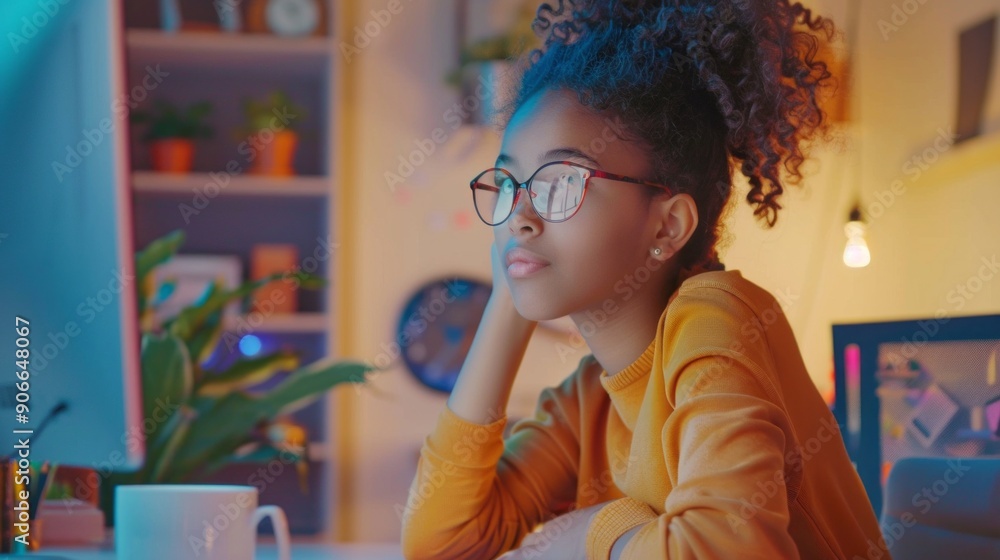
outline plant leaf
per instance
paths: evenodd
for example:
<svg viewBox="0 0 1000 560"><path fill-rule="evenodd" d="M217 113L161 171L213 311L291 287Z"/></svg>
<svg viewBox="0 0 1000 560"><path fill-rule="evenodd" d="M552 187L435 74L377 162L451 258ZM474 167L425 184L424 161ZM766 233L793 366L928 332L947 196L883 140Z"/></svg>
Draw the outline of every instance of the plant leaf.
<svg viewBox="0 0 1000 560"><path fill-rule="evenodd" d="M240 360L226 370L218 374L206 376L196 393L201 396L211 396L218 397L238 389L243 389L271 378L276 372L294 369L299 366L299 356L296 352L284 351L279 351L268 355L256 358Z"/></svg>
<svg viewBox="0 0 1000 560"><path fill-rule="evenodd" d="M168 470L172 465L173 458L184 442L189 431L197 412L183 404L173 415L168 429L164 430L165 442L157 446L157 452L155 458L147 457L147 463L150 467L148 479L155 483L163 481L168 474Z"/></svg>
<svg viewBox="0 0 1000 560"><path fill-rule="evenodd" d="M232 455L235 450L252 439L249 434L259 424L294 408L303 406L317 399L326 391L340 383L349 382L363 382L365 373L376 368L361 363L348 361L300 368L267 394L257 398L240 391L232 392L214 400L214 406L208 406L209 400L204 397L196 397L197 408L202 411L192 423L182 446L173 457L172 475L166 480L185 480L198 470Z"/></svg>
<svg viewBox="0 0 1000 560"><path fill-rule="evenodd" d="M238 447L251 440L251 430L260 422L266 419L266 411L257 399L241 392L233 392L215 400L215 404L198 415L191 424L184 446L178 450L173 459L172 480L185 480L199 468L231 455Z"/></svg>
<svg viewBox="0 0 1000 560"><path fill-rule="evenodd" d="M293 461L298 461L303 454L296 453L295 451L288 449L281 449L270 445L260 444L257 448L250 452L243 455L233 456L231 461L236 462L265 462L273 460L283 460L286 458L291 457Z"/></svg>
<svg viewBox="0 0 1000 560"><path fill-rule="evenodd" d="M194 394L189 399L188 404L200 415L205 413L215 405L218 399L211 397L205 397Z"/></svg>
<svg viewBox="0 0 1000 560"><path fill-rule="evenodd" d="M168 299L175 292L177 284L176 278L166 278L155 291L154 297L148 302L151 307L155 307L161 304Z"/></svg>
<svg viewBox="0 0 1000 560"><path fill-rule="evenodd" d="M182 340L167 333L161 334L147 333L143 335L141 350L141 369L144 419L149 420L154 427L146 436L147 441L156 441L164 424L155 420L161 415L157 410L162 410L162 414L168 414L185 402L192 389L192 375L190 358L186 347ZM172 410L163 410L169 406Z"/></svg>
<svg viewBox="0 0 1000 560"><path fill-rule="evenodd" d="M248 281L233 289L216 293L198 305L185 308L174 319L170 321L168 327L172 333L184 339L189 338L194 331L205 321L209 314L223 307L231 301L243 298L251 294L258 288L274 280L283 280L298 283L300 287L309 288L326 285L326 280L320 276L300 271L289 273L275 273L254 281Z"/></svg>
<svg viewBox="0 0 1000 560"><path fill-rule="evenodd" d="M145 460L141 469L136 472L137 476L137 480L149 480L149 475L160 462L160 458L163 454L175 432L185 420L185 415L182 409L192 410L186 405L182 405L177 407L164 423L162 429L158 430L155 438L149 437L146 441L146 447Z"/></svg>
<svg viewBox="0 0 1000 560"><path fill-rule="evenodd" d="M223 321L221 311L217 311L209 316L196 333L186 342L189 352L193 357L193 365L198 376L194 381L196 386L201 380L201 372L202 366L212 355L217 348L222 333Z"/></svg>
<svg viewBox="0 0 1000 560"><path fill-rule="evenodd" d="M289 129L296 130L306 117L306 112L304 107L293 103L289 95L280 89L270 92L262 101L244 98L243 107L247 122L246 129L247 133L253 135L256 131L268 129L272 127L273 118L278 114L286 113L292 116L291 122L285 124Z"/></svg>
<svg viewBox="0 0 1000 560"><path fill-rule="evenodd" d="M177 229L153 241L144 249L136 254L136 276L138 281L144 280L146 276L152 269L173 257L177 252L183 243L185 238L185 230Z"/></svg>
<svg viewBox="0 0 1000 560"><path fill-rule="evenodd" d="M175 255L185 240L185 234L183 230L177 229L153 241L144 249L136 254L135 268L136 284L139 288L138 292L139 298L139 316L146 310L146 295L143 290L148 274L157 266L168 260Z"/></svg>
<svg viewBox="0 0 1000 560"><path fill-rule="evenodd" d="M298 410L316 400L327 391L337 385L346 382L361 383L365 381L365 374L375 368L359 362L340 361L332 363L317 362L294 372L277 386L260 398L268 416L272 418L280 414L287 414Z"/></svg>
<svg viewBox="0 0 1000 560"><path fill-rule="evenodd" d="M194 365L199 366L207 360L215 349L221 336L223 321L223 307L207 315L204 321L194 329L189 338L185 339L189 353L193 360ZM220 282L212 281L199 301L207 300L214 294L224 291ZM199 383L201 379L195 379L195 384Z"/></svg>

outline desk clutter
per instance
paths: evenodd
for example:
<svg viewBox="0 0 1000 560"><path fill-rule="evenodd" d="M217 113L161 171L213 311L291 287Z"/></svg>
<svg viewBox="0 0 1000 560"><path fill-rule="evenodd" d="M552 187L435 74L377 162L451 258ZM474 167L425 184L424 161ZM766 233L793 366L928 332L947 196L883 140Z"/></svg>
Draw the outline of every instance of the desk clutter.
<svg viewBox="0 0 1000 560"><path fill-rule="evenodd" d="M44 545L85 546L99 544L105 539L105 517L98 505L99 476L95 470L75 467L57 467L47 462L39 463L18 459L15 455L0 461L0 524L0 553L17 553L37 550Z"/></svg>
<svg viewBox="0 0 1000 560"><path fill-rule="evenodd" d="M41 502L37 519L41 522L44 532L41 537L41 544L45 546L76 546L99 545L105 540L105 518L103 512L94 504L73 498L51 500L47 499Z"/></svg>

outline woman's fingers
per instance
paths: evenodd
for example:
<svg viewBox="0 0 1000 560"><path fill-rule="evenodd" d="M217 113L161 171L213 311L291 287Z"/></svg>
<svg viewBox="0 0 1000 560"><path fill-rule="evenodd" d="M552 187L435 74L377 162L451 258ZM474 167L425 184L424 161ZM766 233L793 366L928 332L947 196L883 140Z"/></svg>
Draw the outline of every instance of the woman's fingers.
<svg viewBox="0 0 1000 560"><path fill-rule="evenodd" d="M522 540L519 546L522 548L527 548L535 545L540 539L540 532L532 532L525 536Z"/></svg>

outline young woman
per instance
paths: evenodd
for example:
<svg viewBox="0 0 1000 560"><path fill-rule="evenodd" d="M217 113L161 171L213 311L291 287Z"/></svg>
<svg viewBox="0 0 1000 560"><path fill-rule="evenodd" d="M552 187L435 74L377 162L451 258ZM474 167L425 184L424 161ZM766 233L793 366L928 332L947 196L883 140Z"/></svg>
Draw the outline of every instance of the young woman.
<svg viewBox="0 0 1000 560"><path fill-rule="evenodd" d="M746 200L766 226L774 225L784 185L799 180L805 141L826 131L826 118L816 99L830 75L816 56L818 41L833 38L833 23L788 0L582 1L540 6L534 25L545 41L530 57L504 131L498 162L471 181L477 213L493 230L493 293L455 387L423 449L403 519L403 550L408 559L524 559L888 558L877 520L843 445L836 423L808 375L792 332L775 296L720 263L715 250L723 230L722 215L732 193L733 164L750 180ZM565 381L541 394L534 417L520 421L503 440L509 391L537 320L571 315L591 351Z"/></svg>

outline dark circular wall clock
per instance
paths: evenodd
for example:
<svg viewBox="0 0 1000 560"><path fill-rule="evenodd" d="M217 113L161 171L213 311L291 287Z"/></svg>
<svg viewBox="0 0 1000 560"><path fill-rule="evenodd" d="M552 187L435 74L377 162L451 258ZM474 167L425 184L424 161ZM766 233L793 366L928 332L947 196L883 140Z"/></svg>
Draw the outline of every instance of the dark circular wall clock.
<svg viewBox="0 0 1000 560"><path fill-rule="evenodd" d="M432 281L418 288L408 300L400 317L396 333L397 341L400 345L402 358L410 371L423 385L440 392L450 393L454 386L486 307L492 288L490 284L464 277L448 277Z"/></svg>

